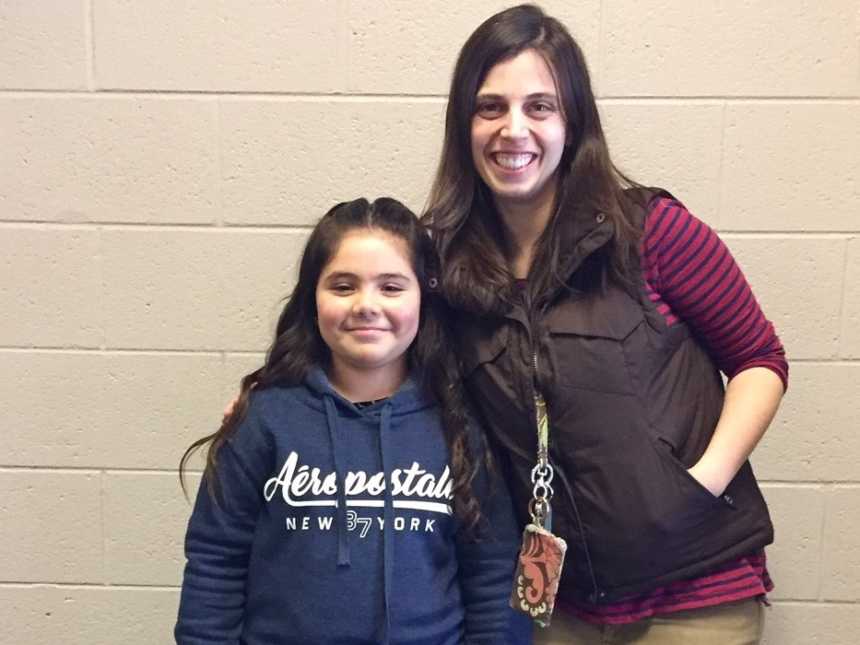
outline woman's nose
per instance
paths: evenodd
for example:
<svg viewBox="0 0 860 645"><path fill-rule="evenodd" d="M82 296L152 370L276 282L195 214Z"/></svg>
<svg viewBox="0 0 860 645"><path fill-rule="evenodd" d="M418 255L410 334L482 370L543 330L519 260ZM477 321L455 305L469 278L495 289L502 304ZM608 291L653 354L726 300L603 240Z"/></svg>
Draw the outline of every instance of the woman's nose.
<svg viewBox="0 0 860 645"><path fill-rule="evenodd" d="M510 109L505 116L505 120L501 134L505 138L516 139L524 137L528 132L526 116L518 109Z"/></svg>

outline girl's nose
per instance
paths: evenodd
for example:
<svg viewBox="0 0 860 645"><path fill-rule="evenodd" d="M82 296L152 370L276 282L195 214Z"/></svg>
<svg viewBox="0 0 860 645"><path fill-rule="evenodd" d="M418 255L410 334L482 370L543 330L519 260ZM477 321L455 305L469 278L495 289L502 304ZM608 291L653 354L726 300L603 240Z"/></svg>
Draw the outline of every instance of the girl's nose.
<svg viewBox="0 0 860 645"><path fill-rule="evenodd" d="M359 293L356 298L353 305L353 314L364 317L371 317L377 315L379 312L379 307L375 297L371 294L367 293Z"/></svg>

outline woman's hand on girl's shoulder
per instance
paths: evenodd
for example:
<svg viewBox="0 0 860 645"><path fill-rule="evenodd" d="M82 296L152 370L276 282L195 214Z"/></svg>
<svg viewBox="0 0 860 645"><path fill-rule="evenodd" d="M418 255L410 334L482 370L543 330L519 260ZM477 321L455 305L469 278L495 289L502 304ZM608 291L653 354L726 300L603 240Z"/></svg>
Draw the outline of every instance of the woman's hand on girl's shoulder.
<svg viewBox="0 0 860 645"><path fill-rule="evenodd" d="M224 409L223 414L223 420L225 420L232 414L239 399L239 396L236 396L230 401ZM255 389L257 383L252 383L250 387L251 390Z"/></svg>
<svg viewBox="0 0 860 645"><path fill-rule="evenodd" d="M226 406L223 412L223 419L227 419L233 412L234 408L238 401L238 397L234 397Z"/></svg>

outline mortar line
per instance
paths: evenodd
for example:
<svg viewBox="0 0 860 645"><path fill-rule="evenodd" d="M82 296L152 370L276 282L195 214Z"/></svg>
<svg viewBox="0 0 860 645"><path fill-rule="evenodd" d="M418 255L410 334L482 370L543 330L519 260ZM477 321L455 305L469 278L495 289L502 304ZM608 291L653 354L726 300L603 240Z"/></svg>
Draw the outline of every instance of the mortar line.
<svg viewBox="0 0 860 645"><path fill-rule="evenodd" d="M723 205L724 201L723 197L724 187L723 183L726 152L725 148L726 142L727 113L728 109L726 101L722 101L720 115L721 122L720 131L720 146L718 170L717 185L717 193L716 197L717 205L716 211L717 215L717 230L719 231L724 220Z"/></svg>
<svg viewBox="0 0 860 645"><path fill-rule="evenodd" d="M100 288L99 295L99 318L101 341L98 348L103 352L107 350L107 284L104 259L105 255L103 226L96 226L97 250L97 256L95 260L99 281Z"/></svg>
<svg viewBox="0 0 860 645"><path fill-rule="evenodd" d="M216 222L197 222L193 223L173 222L162 223L152 222L128 222L106 221L76 222L60 222L45 220L0 220L0 229L40 230L45 231L61 230L84 231L106 230L110 231L141 230L164 232L208 232L225 234L234 232L275 233L279 232L294 233L310 233L314 224L243 223L239 224L224 223L220 228ZM853 238L860 235L860 230L843 229L821 231L807 230L769 229L722 229L717 227L720 236L731 236L738 239L839 239Z"/></svg>
<svg viewBox="0 0 860 645"><path fill-rule="evenodd" d="M6 581L0 580L0 586L7 588L20 588L53 587L67 589L80 589L87 590L94 589L117 590L151 590L172 591L179 590L180 586L162 585L138 584L119 584L115 585L98 583L76 582L34 581Z"/></svg>
<svg viewBox="0 0 860 645"><path fill-rule="evenodd" d="M349 102L376 101L383 99L388 102L417 102L436 103L448 100L446 93L389 93L307 92L278 90L268 91L242 91L225 89L215 90L178 90L166 88L100 88L96 91L68 89L61 90L17 87L8 87L0 91L0 96L9 96L13 98L25 98L35 96L65 97L89 95L93 98L105 100L112 98L125 97L133 98L156 97L171 99L194 98L205 100L216 100L220 97L241 100L269 100L281 98L314 101ZM844 104L860 102L860 95L850 94L837 96L797 95L736 95L714 94L692 95L604 95L596 96L597 103L622 102L660 103L673 104L693 104L697 102L762 103L781 103Z"/></svg>
<svg viewBox="0 0 860 645"><path fill-rule="evenodd" d="M176 475L176 467L152 468L81 466L25 465L6 465L0 464L0 472L19 473L42 473L65 474L97 475L104 476L117 474L130 475L144 475L163 474ZM202 474L202 469L189 468L186 472L190 474Z"/></svg>
<svg viewBox="0 0 860 645"><path fill-rule="evenodd" d="M77 589L84 590L129 591L145 590L152 591L179 591L182 586L137 583L107 584L83 582L31 581L0 580L0 587L14 589L31 589L48 587L73 590ZM832 607L855 606L859 604L856 600L840 600L836 599L821 601L815 599L793 598L774 598L769 601L775 605L796 606L800 605L811 606Z"/></svg>
<svg viewBox="0 0 860 645"><path fill-rule="evenodd" d="M0 346L0 353L20 353L31 354L35 353L52 354L64 354L75 355L80 354L113 356L118 355L141 356L162 356L166 355L185 356L207 356L216 358L225 352L254 355L263 354L263 351L245 350L233 350L220 348L204 349L141 348L133 348L109 347L105 348L97 347L71 347L49 346Z"/></svg>
<svg viewBox="0 0 860 645"><path fill-rule="evenodd" d="M215 222L216 227L224 227L225 223L225 215L224 211L225 205L224 193L225 177L223 158L222 114L222 106L220 98L214 105L215 114L216 146L216 158L218 182L216 187L217 211Z"/></svg>
<svg viewBox="0 0 860 645"><path fill-rule="evenodd" d="M126 222L99 221L95 222L59 222L43 220L6 220L0 222L0 229L13 229L51 231L58 230L89 231L144 230L162 232L215 232L219 233L236 232L283 232L308 233L312 228L313 224L226 224L219 229L216 222L182 223Z"/></svg>
<svg viewBox="0 0 860 645"><path fill-rule="evenodd" d="M811 599L774 599L770 601L772 604L797 605L834 606L834 607L845 606L855 606L859 604L857 600L835 600L837 599L822 601Z"/></svg>
<svg viewBox="0 0 860 645"><path fill-rule="evenodd" d="M102 552L101 555L101 579L107 585L107 573L108 569L107 562L107 534L106 525L105 502L105 488L106 474L104 470L100 470L100 519L101 541Z"/></svg>
<svg viewBox="0 0 860 645"><path fill-rule="evenodd" d="M847 322L844 318L845 304L847 289L849 265L849 240L846 239L843 246L843 265L841 274L840 295L837 312L839 324L838 330L837 347L836 351L841 354L842 346L845 337Z"/></svg>
<svg viewBox="0 0 860 645"><path fill-rule="evenodd" d="M823 580L822 567L824 562L825 540L825 532L830 502L830 495L824 494L824 500L823 509L819 531L819 536L816 571L818 572L816 583L816 598L820 601L822 600L823 586Z"/></svg>
<svg viewBox="0 0 860 645"><path fill-rule="evenodd" d="M86 0L85 7L85 15L84 26L86 46L87 68L87 84L88 92L93 92L97 91L96 83L95 62L95 25L93 0Z"/></svg>
<svg viewBox="0 0 860 645"><path fill-rule="evenodd" d="M149 468L135 467L95 466L82 466L66 465L62 466L48 465L28 465L0 464L0 472L51 472L59 474L102 474L106 475L117 474L177 474L174 466ZM860 487L860 481L840 479L834 480L817 479L799 480L759 479L760 484L775 488L802 488L807 489L828 486L842 490L852 490ZM189 468L188 473L193 474L202 474L202 468Z"/></svg>
<svg viewBox="0 0 860 645"><path fill-rule="evenodd" d="M0 354L5 353L76 355L133 356L195 356L216 358L233 356L242 357L259 357L265 354L265 350L255 349L223 348L197 348L193 349L181 348L158 347L148 348L113 346L64 346L42 345L0 345ZM800 357L791 359L792 364L850 367L860 365L860 358L822 357Z"/></svg>
<svg viewBox="0 0 860 645"><path fill-rule="evenodd" d="M593 83L595 88L601 87L605 81L606 75L606 52L607 48L605 43L606 31L604 21L605 23L604 1L598 3L598 21L597 76ZM595 92L595 101L597 101L597 96Z"/></svg>

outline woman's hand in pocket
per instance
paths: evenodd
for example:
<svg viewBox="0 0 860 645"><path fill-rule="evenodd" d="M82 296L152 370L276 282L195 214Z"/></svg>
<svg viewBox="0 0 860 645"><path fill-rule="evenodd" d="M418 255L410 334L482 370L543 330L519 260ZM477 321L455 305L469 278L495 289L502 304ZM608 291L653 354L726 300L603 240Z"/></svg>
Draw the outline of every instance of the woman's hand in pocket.
<svg viewBox="0 0 860 645"><path fill-rule="evenodd" d="M719 469L712 466L702 458L700 461L688 469L688 473L715 497L722 495L728 485L723 474Z"/></svg>

